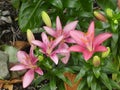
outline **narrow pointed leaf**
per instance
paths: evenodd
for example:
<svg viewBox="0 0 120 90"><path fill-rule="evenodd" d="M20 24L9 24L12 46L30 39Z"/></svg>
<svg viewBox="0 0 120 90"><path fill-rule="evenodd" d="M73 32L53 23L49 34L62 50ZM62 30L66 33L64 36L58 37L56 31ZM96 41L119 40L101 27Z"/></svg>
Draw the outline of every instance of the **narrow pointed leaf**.
<svg viewBox="0 0 120 90"><path fill-rule="evenodd" d="M62 1L60 0L48 0L48 2L52 4L54 6L60 9L64 8L63 7Z"/></svg>
<svg viewBox="0 0 120 90"><path fill-rule="evenodd" d="M102 81L102 82L109 90L113 90L112 89L109 78L108 77L106 73L101 73L100 77Z"/></svg>
<svg viewBox="0 0 120 90"><path fill-rule="evenodd" d="M76 82L82 78L84 76L86 71L82 68L76 77L74 81Z"/></svg>
<svg viewBox="0 0 120 90"><path fill-rule="evenodd" d="M54 76L51 76L50 79L50 90L56 90L57 86L56 88L56 80Z"/></svg>
<svg viewBox="0 0 120 90"><path fill-rule="evenodd" d="M91 90L97 90L97 82L93 81L91 84Z"/></svg>
<svg viewBox="0 0 120 90"><path fill-rule="evenodd" d="M115 89L119 89L120 90L120 85L116 82L111 79L110 82L113 88Z"/></svg>
<svg viewBox="0 0 120 90"><path fill-rule="evenodd" d="M93 67L93 71L96 78L100 78L99 77L101 73L100 74L101 68L97 67L99 68Z"/></svg>
<svg viewBox="0 0 120 90"><path fill-rule="evenodd" d="M87 83L89 88L90 87L92 83L93 79L93 75L89 75L87 78Z"/></svg>
<svg viewBox="0 0 120 90"><path fill-rule="evenodd" d="M85 80L81 80L80 84L78 86L77 90L83 90L86 83L86 81Z"/></svg>

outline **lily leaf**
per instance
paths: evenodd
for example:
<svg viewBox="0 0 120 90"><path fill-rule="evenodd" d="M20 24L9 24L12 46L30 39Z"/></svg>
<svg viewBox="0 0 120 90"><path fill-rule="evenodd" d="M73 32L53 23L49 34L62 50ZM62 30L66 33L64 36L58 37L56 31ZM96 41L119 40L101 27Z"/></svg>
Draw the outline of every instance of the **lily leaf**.
<svg viewBox="0 0 120 90"><path fill-rule="evenodd" d="M92 83L93 79L93 75L89 75L87 78L88 87L90 87Z"/></svg>
<svg viewBox="0 0 120 90"><path fill-rule="evenodd" d="M61 0L46 0L54 6L60 9L63 9L63 5Z"/></svg>
<svg viewBox="0 0 120 90"><path fill-rule="evenodd" d="M51 76L50 79L50 89L52 90L56 90L56 80L54 76Z"/></svg>
<svg viewBox="0 0 120 90"><path fill-rule="evenodd" d="M103 9L110 8L114 9L115 11L117 4L117 0L96 0L98 5Z"/></svg>
<svg viewBox="0 0 120 90"><path fill-rule="evenodd" d="M97 67L93 67L93 71L96 78L100 78L99 77L101 73L100 74L101 68Z"/></svg>
<svg viewBox="0 0 120 90"><path fill-rule="evenodd" d="M41 18L41 11L46 10L46 7L47 9L48 5L43 5L46 4L41 1L43 0L38 0L35 2L30 1L28 2L23 2L20 9L19 13L19 17L18 21L19 19L19 24L20 28L23 32L27 32L25 31L29 28L30 29L34 29L36 26L36 28L40 26L41 24L42 19Z"/></svg>
<svg viewBox="0 0 120 90"><path fill-rule="evenodd" d="M84 76L86 72L84 69L85 68L82 68L76 77L74 81L76 82L82 78Z"/></svg>
<svg viewBox="0 0 120 90"><path fill-rule="evenodd" d="M109 90L113 90L112 89L109 78L108 77L106 73L101 73L100 77L102 81L102 82Z"/></svg>

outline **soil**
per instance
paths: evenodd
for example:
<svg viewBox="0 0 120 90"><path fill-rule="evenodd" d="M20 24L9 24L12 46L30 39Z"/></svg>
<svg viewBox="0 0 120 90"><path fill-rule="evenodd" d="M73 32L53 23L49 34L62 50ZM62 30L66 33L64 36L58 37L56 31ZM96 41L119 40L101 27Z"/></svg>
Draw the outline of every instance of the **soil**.
<svg viewBox="0 0 120 90"><path fill-rule="evenodd" d="M26 38L25 34L21 32L18 25L18 21L16 19L18 16L18 12L11 4L9 0L0 0L0 13L0 17L5 16L3 17L8 17L9 16L11 18L12 22L10 23L0 20L0 44L11 44L11 41L13 43L17 40L26 40ZM1 15L1 13L4 11L6 11L11 12L9 14L5 15Z"/></svg>
<svg viewBox="0 0 120 90"><path fill-rule="evenodd" d="M11 45L15 44L16 41L26 41L26 35L20 31L19 27L18 22L16 19L18 16L18 11L16 11L15 7L14 9L9 0L0 0L0 17L5 16L3 17L7 17L9 16L11 18L12 22L10 23L4 21L0 19L0 45L2 45L6 44ZM24 89L22 87L22 83L17 83L13 84L13 90L38 90L38 89L31 85L28 87ZM10 13L6 15L2 15L2 13L1 15L2 11L6 11L10 12ZM6 89L2 87L1 86L0 90L8 90L10 89Z"/></svg>

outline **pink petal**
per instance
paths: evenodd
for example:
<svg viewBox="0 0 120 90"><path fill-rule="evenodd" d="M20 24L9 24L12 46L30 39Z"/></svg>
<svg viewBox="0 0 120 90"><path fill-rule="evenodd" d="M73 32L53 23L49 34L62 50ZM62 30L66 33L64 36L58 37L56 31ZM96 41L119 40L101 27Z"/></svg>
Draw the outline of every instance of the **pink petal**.
<svg viewBox="0 0 120 90"><path fill-rule="evenodd" d="M41 41L37 40L33 40L32 43L37 46L41 48L44 48L45 47L43 43Z"/></svg>
<svg viewBox="0 0 120 90"><path fill-rule="evenodd" d="M31 61L34 65L36 63L38 59L34 56L33 49L33 47L30 48L30 53L29 53L31 60Z"/></svg>
<svg viewBox="0 0 120 90"><path fill-rule="evenodd" d="M60 54L64 56L61 60L64 64L68 64L67 63L70 57L70 53L69 52L67 53L62 53Z"/></svg>
<svg viewBox="0 0 120 90"><path fill-rule="evenodd" d="M69 23L64 27L63 31L64 30L66 32L68 32L72 30L76 30L75 29L77 25L78 21L74 21Z"/></svg>
<svg viewBox="0 0 120 90"><path fill-rule="evenodd" d="M18 51L17 54L18 61L23 64L27 65L28 64L27 60L29 59L29 56L26 52L22 51Z"/></svg>
<svg viewBox="0 0 120 90"><path fill-rule="evenodd" d="M58 62L58 56L55 54L51 55L50 56L50 57L52 60L57 66Z"/></svg>
<svg viewBox="0 0 120 90"><path fill-rule="evenodd" d="M83 56L85 60L86 61L87 61L92 57L93 53L94 52L89 52L88 50L84 50L83 52Z"/></svg>
<svg viewBox="0 0 120 90"><path fill-rule="evenodd" d="M61 36L57 38L53 41L53 43L51 47L51 49L53 49L60 43L63 38L63 36Z"/></svg>
<svg viewBox="0 0 120 90"><path fill-rule="evenodd" d="M102 52L107 51L107 48L104 46L97 46L95 49L96 52Z"/></svg>
<svg viewBox="0 0 120 90"><path fill-rule="evenodd" d="M42 69L38 67L39 68L34 69L36 70L34 71L40 75L43 75L43 73Z"/></svg>
<svg viewBox="0 0 120 90"><path fill-rule="evenodd" d="M75 52L83 52L84 50L84 48L79 45L74 45L70 47L69 50Z"/></svg>
<svg viewBox="0 0 120 90"><path fill-rule="evenodd" d="M69 53L69 49L68 45L64 43L65 44L60 44L58 48L59 49L54 50L54 53L60 54L63 53Z"/></svg>
<svg viewBox="0 0 120 90"><path fill-rule="evenodd" d="M93 44L94 48L97 44L98 45L100 44L112 36L112 34L108 33L102 33L104 34L99 34L99 35L95 37Z"/></svg>
<svg viewBox="0 0 120 90"><path fill-rule="evenodd" d="M86 38L83 32L75 30L71 31L70 32L71 37L77 42L75 43L77 43L82 46L85 47L85 44Z"/></svg>
<svg viewBox="0 0 120 90"><path fill-rule="evenodd" d="M62 30L62 27L61 22L59 16L57 16L56 21L56 29L58 30Z"/></svg>
<svg viewBox="0 0 120 90"><path fill-rule="evenodd" d="M76 43L76 41L71 38L67 38L64 40L68 43Z"/></svg>
<svg viewBox="0 0 120 90"><path fill-rule="evenodd" d="M44 42L46 46L50 43L48 38L46 34L44 32L41 34L42 38L43 43Z"/></svg>
<svg viewBox="0 0 120 90"><path fill-rule="evenodd" d="M87 36L87 38L91 41L89 42L93 42L94 36L94 22L91 22L91 23L88 29Z"/></svg>
<svg viewBox="0 0 120 90"><path fill-rule="evenodd" d="M46 32L50 35L54 37L55 37L55 30L52 29L52 28L45 26L43 27Z"/></svg>
<svg viewBox="0 0 120 90"><path fill-rule="evenodd" d="M14 66L9 70L13 71L17 71L21 70L28 69L28 67L22 64L19 64Z"/></svg>
<svg viewBox="0 0 120 90"><path fill-rule="evenodd" d="M23 79L23 88L25 88L29 86L33 80L34 78L34 70L28 70L24 76Z"/></svg>

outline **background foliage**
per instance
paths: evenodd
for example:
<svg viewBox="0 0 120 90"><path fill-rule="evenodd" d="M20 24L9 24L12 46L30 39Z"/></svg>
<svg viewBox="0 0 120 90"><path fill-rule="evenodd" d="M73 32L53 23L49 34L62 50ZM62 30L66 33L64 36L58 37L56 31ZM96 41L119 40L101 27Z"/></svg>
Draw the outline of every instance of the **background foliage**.
<svg viewBox="0 0 120 90"><path fill-rule="evenodd" d="M102 62L106 64L104 64L98 68L94 68L89 61L89 65L85 65L85 63L83 59L82 61L82 57L78 56L78 54L72 54L71 59L73 60L69 60L70 62L64 67L69 67L74 71L78 74L76 79L85 78L87 78L87 80L82 81L79 87L78 86L78 90L82 90L82 89L86 84L87 83L89 89L91 86L91 90L106 90L107 87L110 90L112 90L112 88L120 88L120 87L116 84L120 82L120 77L119 73L120 65L120 47L119 49L120 41L120 23L119 25L120 19L120 6L118 2L120 2L119 0L12 0L13 5L18 11L19 12L18 21L20 29L25 33L28 28L30 29L34 32L41 32L43 31L42 26L44 26L44 24L41 17L41 13L43 10L47 12L50 17L51 18L53 27L55 27L55 24L56 16L59 16L62 22L63 27L66 23L67 23L71 21L77 20L79 21L77 27L78 30L86 31L90 22L93 20L95 21L96 34L103 32L110 32L113 34L112 39L108 40L108 42L104 43L107 46L111 48L111 52L108 58L105 59L104 58ZM70 69L61 68L62 66L56 68L56 70L53 70L52 73L55 73L55 77L51 77L47 76L43 77L44 79L49 78L51 83L50 86L51 89L51 90L55 90L56 84L57 86L56 78L58 77L61 82L61 80L65 81L70 84L64 76L62 76L63 71L57 73L53 72L59 69L65 69L66 72L70 70L72 70ZM102 21L94 15L94 11L98 11L100 13L105 17L107 21L105 22ZM98 79L102 80L101 81L98 85L97 80ZM41 87L45 90L47 90L46 87ZM107 9L109 9L112 11L107 12ZM62 86L60 90L64 90ZM43 80L42 77L38 80ZM112 13L112 15L110 18L110 13ZM112 78L108 79L110 75ZM94 76L97 79L93 79ZM75 56L79 58L74 58ZM84 69L85 70L87 71L85 73ZM89 76L87 75L91 73ZM84 66L81 65L84 64ZM47 85L45 86L49 86L49 85Z"/></svg>

